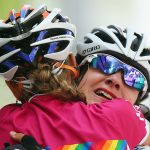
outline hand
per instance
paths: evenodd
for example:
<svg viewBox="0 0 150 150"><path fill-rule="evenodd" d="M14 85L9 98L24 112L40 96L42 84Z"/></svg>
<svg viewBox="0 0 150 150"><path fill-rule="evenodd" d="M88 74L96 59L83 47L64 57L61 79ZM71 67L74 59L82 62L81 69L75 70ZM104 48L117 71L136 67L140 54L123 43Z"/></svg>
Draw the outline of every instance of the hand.
<svg viewBox="0 0 150 150"><path fill-rule="evenodd" d="M15 149L20 150L42 150L41 146L37 143L35 139L31 136L26 135L22 133L17 133L13 131L11 131L10 134L11 138L16 141L20 143L20 144L9 146L11 145L7 145L4 150L17 150Z"/></svg>
<svg viewBox="0 0 150 150"><path fill-rule="evenodd" d="M25 135L22 133L17 133L13 131L11 131L10 134L11 138L16 141L19 142L21 142L23 138Z"/></svg>

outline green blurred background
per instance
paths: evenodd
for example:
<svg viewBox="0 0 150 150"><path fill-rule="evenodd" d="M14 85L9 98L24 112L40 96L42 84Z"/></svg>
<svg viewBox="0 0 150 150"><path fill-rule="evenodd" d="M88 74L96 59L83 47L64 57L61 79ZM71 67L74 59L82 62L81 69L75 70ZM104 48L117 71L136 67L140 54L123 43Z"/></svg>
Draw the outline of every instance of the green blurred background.
<svg viewBox="0 0 150 150"><path fill-rule="evenodd" d="M35 2L32 0L28 1L30 0L0 0L0 19L5 19L8 15L10 11L14 8L15 10L19 11L20 7L24 6L22 5L25 4L29 4L29 1L31 5L32 4Z"/></svg>
<svg viewBox="0 0 150 150"><path fill-rule="evenodd" d="M39 7L42 4L46 4L50 10L56 7L58 8L62 8L62 10L65 10L66 9L66 5L67 3L70 8L71 4L73 7L74 3L71 1L73 0L69 1L71 0L0 0L0 19L5 19L8 15L11 10L14 9L17 11L19 11L21 7L25 4L29 4L33 6L35 8Z"/></svg>

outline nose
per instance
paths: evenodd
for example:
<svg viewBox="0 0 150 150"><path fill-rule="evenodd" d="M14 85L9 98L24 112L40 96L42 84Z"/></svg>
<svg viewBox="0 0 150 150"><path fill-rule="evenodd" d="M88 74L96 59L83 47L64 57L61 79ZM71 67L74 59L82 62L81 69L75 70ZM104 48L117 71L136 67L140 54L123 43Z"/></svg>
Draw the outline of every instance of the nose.
<svg viewBox="0 0 150 150"><path fill-rule="evenodd" d="M117 73L110 75L108 75L105 79L105 84L109 85L108 86L116 88L118 91L123 84L124 84L122 78L122 73L121 72L117 72Z"/></svg>

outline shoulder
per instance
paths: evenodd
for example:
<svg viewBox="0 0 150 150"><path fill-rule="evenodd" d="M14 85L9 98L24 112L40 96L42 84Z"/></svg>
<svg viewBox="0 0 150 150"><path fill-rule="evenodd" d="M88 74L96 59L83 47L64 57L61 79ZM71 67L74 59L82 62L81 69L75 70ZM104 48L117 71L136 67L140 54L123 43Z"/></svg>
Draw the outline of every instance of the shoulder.
<svg viewBox="0 0 150 150"><path fill-rule="evenodd" d="M11 103L13 104L9 104L4 106L0 109L0 112L10 110L17 109L15 108L21 107L15 103Z"/></svg>
<svg viewBox="0 0 150 150"><path fill-rule="evenodd" d="M108 113L109 115L122 114L127 115L125 114L131 113L135 114L138 110L138 107L133 106L129 101L122 99L115 99L113 100L107 100L99 104L90 104L90 106L89 107L93 109L98 110L107 114Z"/></svg>
<svg viewBox="0 0 150 150"><path fill-rule="evenodd" d="M6 118L11 118L11 115L12 117L14 113L15 115L18 111L18 109L19 111L21 107L18 105L14 103L15 104L9 104L5 106L0 109L0 122L2 122L2 120L6 120Z"/></svg>
<svg viewBox="0 0 150 150"><path fill-rule="evenodd" d="M133 105L128 101L126 100L120 99L116 99L112 101L107 101L102 103L101 106L101 108L106 117L111 119L112 118L121 123L124 123L126 125L128 121L134 125L137 124L138 126L140 122L141 124L145 125L145 119L142 113L141 112L140 107Z"/></svg>

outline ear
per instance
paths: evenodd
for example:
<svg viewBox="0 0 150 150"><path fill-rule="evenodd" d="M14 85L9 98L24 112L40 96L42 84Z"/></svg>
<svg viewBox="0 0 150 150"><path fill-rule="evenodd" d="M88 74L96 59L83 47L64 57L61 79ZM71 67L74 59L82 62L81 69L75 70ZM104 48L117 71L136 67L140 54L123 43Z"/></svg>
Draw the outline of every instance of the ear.
<svg viewBox="0 0 150 150"><path fill-rule="evenodd" d="M16 98L18 100L20 100L21 94L22 96L22 91L23 87L22 83L16 83L12 81L5 81L7 85L10 89L13 94Z"/></svg>
<svg viewBox="0 0 150 150"><path fill-rule="evenodd" d="M76 59L74 54L72 52L69 54L69 58L70 66L76 67L77 65Z"/></svg>

